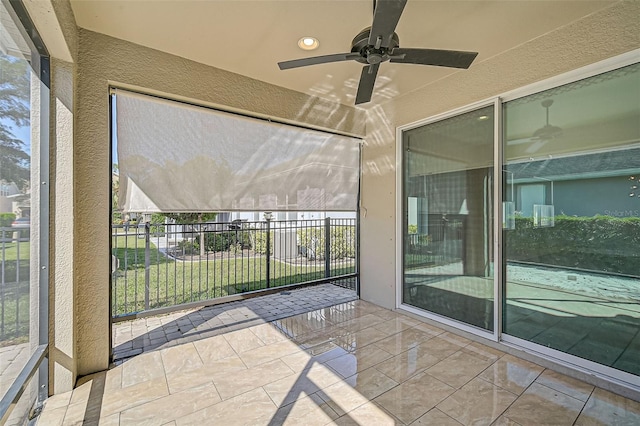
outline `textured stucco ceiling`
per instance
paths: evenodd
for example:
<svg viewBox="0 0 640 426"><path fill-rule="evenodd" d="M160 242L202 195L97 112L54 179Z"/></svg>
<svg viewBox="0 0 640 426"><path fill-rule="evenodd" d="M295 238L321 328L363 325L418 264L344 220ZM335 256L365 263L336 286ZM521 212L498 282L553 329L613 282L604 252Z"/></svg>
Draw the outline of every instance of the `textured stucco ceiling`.
<svg viewBox="0 0 640 426"><path fill-rule="evenodd" d="M360 74L361 65L355 62L334 63L283 71L278 70L277 61L349 51L352 38L362 29L371 24L373 4L372 0L283 0L271 1L219 0L199 1L179 0L167 1L145 0L71 0L72 6L78 25L84 28L291 89L352 105ZM479 52L478 63L594 12L614 2L608 1L443 1L409 0L397 28L401 47L423 47L475 51ZM371 104L376 104L433 83L451 73L464 71L414 65L384 63L380 70ZM305 52L297 47L297 41L306 34L320 39L320 48L312 52Z"/></svg>

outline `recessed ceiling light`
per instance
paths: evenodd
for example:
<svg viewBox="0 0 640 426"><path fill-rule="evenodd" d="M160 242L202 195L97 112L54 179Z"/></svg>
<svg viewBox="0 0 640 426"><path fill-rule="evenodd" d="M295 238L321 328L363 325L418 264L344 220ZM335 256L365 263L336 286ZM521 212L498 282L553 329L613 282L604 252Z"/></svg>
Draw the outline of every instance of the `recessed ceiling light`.
<svg viewBox="0 0 640 426"><path fill-rule="evenodd" d="M483 115L477 118L478 121L483 121L489 119L489 116L485 115Z"/></svg>
<svg viewBox="0 0 640 426"><path fill-rule="evenodd" d="M312 37L304 36L306 37L302 37L298 42L298 45L301 49L306 50L313 50L318 48L319 46L319 42L316 38Z"/></svg>

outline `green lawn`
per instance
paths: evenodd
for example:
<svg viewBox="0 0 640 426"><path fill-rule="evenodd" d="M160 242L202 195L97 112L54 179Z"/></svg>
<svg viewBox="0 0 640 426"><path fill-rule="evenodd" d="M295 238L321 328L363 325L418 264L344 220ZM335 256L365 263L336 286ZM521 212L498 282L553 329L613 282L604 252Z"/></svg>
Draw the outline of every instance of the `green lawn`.
<svg viewBox="0 0 640 426"><path fill-rule="evenodd" d="M207 260L201 260L197 257L191 258L187 256L184 261L178 261L164 255L153 243L153 237L149 249L150 260L149 271L149 308L151 309L216 298L229 295L266 288L266 258L262 256L252 257L247 250L235 257L228 252L224 252L222 260L211 253ZM112 238L112 253L119 261L118 271L113 275L112 284L113 315L121 315L145 310L145 240L134 236L118 236ZM324 264L294 265L271 259L270 268L270 287L274 287L305 282L324 278ZM332 276L344 275L356 272L353 263L332 268Z"/></svg>
<svg viewBox="0 0 640 426"><path fill-rule="evenodd" d="M3 293L3 299L0 308L0 347L10 346L28 341L30 316L29 309L29 281L25 281L18 283L10 283L5 286Z"/></svg>
<svg viewBox="0 0 640 426"><path fill-rule="evenodd" d="M28 261L30 258L30 244L29 240L24 242L16 243L15 242L9 243L0 243L0 255L4 255L0 260L4 259L4 261L13 261L17 260L19 255L20 260L24 260Z"/></svg>
<svg viewBox="0 0 640 426"><path fill-rule="evenodd" d="M0 347L12 345L28 341L29 327L29 299L30 245L29 240L18 243L0 243L0 258L2 273L2 300L0 300Z"/></svg>

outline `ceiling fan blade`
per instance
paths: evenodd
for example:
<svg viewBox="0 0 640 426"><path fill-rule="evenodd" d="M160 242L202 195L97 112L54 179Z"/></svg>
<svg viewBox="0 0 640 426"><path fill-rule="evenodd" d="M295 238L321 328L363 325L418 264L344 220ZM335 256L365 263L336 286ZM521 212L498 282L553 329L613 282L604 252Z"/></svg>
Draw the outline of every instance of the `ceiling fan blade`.
<svg viewBox="0 0 640 426"><path fill-rule="evenodd" d="M375 64L363 67L359 84L355 102L356 105L369 102L371 99L377 74L379 68L379 64Z"/></svg>
<svg viewBox="0 0 640 426"><path fill-rule="evenodd" d="M407 0L377 0L375 4L374 17L369 38L369 45L373 45L377 48L384 47L389 47L393 35L404 8ZM376 43L380 37L380 46Z"/></svg>
<svg viewBox="0 0 640 426"><path fill-rule="evenodd" d="M390 62L399 63L406 63L447 67L467 69L475 59L478 54L477 52L473 52L446 50L411 48L397 48L393 50Z"/></svg>
<svg viewBox="0 0 640 426"><path fill-rule="evenodd" d="M281 62L278 63L280 70L295 68L326 63L345 61L349 60L353 60L360 57L360 53L354 53L350 52L346 53L335 54L320 56L305 58Z"/></svg>

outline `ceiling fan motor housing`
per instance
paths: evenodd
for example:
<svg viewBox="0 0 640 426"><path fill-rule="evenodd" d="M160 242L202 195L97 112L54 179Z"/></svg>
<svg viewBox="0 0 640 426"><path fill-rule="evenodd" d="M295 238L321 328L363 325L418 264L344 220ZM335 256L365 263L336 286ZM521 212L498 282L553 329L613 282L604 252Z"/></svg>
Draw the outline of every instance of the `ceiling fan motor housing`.
<svg viewBox="0 0 640 426"><path fill-rule="evenodd" d="M392 36L388 47L381 47L376 49L374 45L370 45L369 42L371 27L367 27L360 32L353 40L351 50L352 53L359 53L360 57L354 59L358 62L369 65L376 64L387 61L391 58L393 49L399 47L399 36L394 32Z"/></svg>

